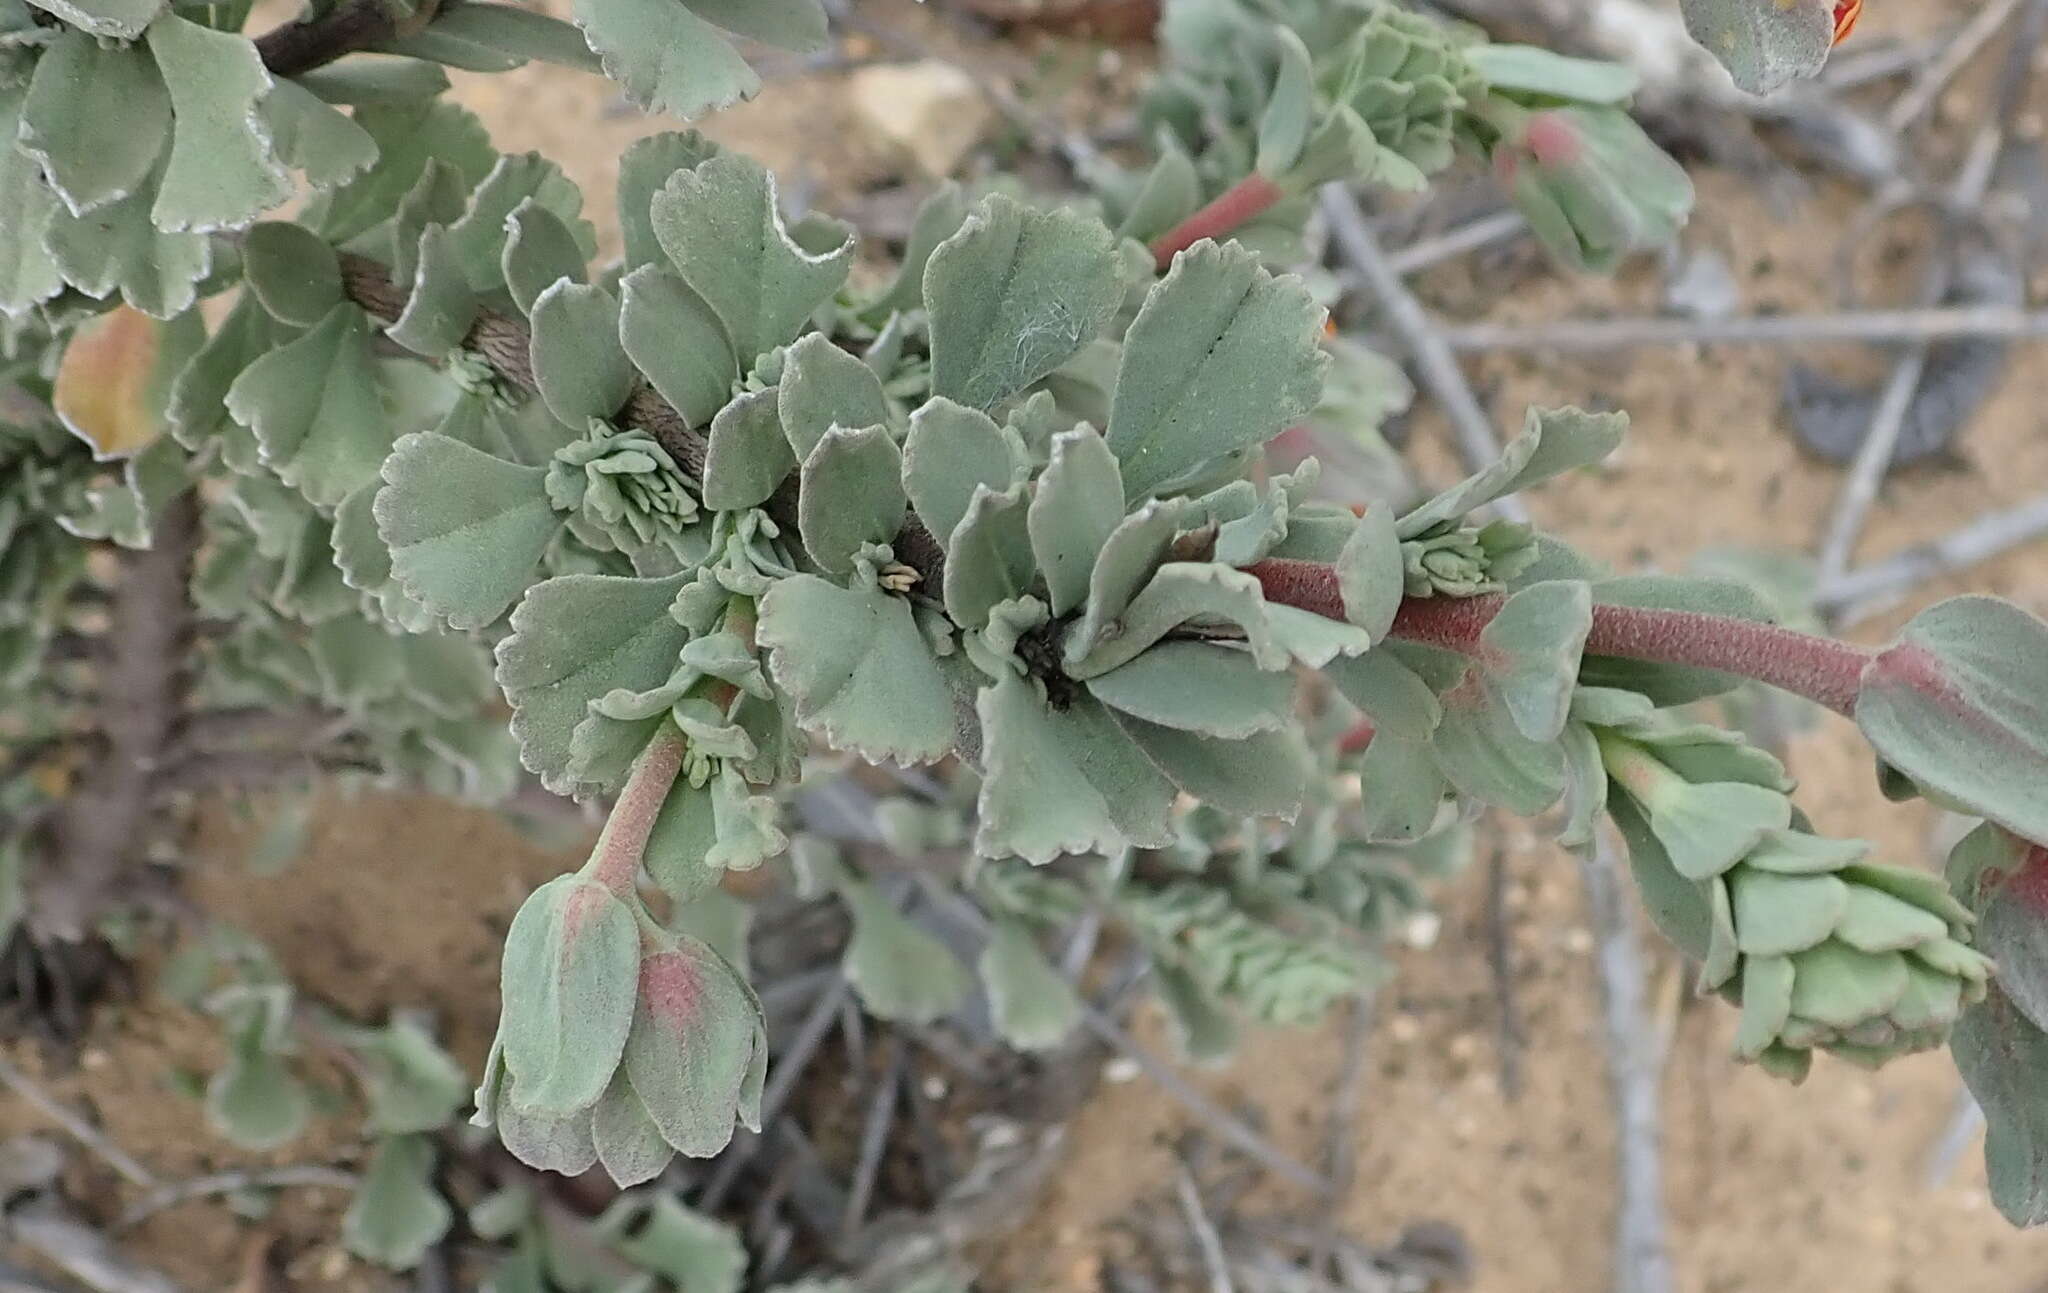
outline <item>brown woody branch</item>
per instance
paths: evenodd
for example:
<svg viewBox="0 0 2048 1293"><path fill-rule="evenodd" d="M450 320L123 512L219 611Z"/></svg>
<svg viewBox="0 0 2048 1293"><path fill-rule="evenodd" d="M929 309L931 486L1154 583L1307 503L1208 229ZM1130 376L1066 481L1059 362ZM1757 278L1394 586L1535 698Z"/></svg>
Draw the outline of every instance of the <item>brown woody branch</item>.
<svg viewBox="0 0 2048 1293"><path fill-rule="evenodd" d="M438 6L430 2L421 4L405 21L383 0L346 0L319 16L284 24L256 38L255 44L265 68L275 76L293 77L323 66L351 53L373 48L409 31L415 31L430 22Z"/></svg>

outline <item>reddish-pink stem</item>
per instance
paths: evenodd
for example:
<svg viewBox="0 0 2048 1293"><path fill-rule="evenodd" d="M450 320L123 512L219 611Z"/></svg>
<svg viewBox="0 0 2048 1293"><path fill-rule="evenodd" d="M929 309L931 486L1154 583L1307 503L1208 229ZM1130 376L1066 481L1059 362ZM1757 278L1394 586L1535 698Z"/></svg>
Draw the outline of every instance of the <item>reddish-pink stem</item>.
<svg viewBox="0 0 2048 1293"><path fill-rule="evenodd" d="M660 733L650 742L634 766L610 814L586 870L589 876L621 896L633 891L647 845L660 812L682 768L686 741L673 724L664 723Z"/></svg>
<svg viewBox="0 0 2048 1293"><path fill-rule="evenodd" d="M1169 267L1175 255L1205 238L1221 239L1265 212L1287 196L1286 192L1265 176L1254 171L1150 244L1157 268L1162 271Z"/></svg>
<svg viewBox="0 0 2048 1293"><path fill-rule="evenodd" d="M1875 653L1853 645L1756 622L1696 612L1601 605L1593 609L1593 625L1585 647L1587 654L1713 669L1773 685L1846 715L1852 715L1860 680ZM1476 653L1480 635L1505 600L1501 594L1469 598L1410 598L1404 601L1391 629L1394 637L1467 654ZM1334 567L1321 563L1273 558L1249 568L1270 600L1341 620L1345 614Z"/></svg>

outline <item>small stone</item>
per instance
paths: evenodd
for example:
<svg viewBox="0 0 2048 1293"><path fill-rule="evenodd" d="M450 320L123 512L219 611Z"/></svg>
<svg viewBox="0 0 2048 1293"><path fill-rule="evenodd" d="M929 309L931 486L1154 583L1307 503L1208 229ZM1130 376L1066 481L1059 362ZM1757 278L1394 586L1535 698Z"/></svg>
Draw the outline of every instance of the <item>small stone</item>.
<svg viewBox="0 0 2048 1293"><path fill-rule="evenodd" d="M857 70L847 78L847 92L853 113L878 139L903 153L930 177L941 178L951 174L978 141L993 112L967 73L948 63L928 60L911 63L874 65Z"/></svg>

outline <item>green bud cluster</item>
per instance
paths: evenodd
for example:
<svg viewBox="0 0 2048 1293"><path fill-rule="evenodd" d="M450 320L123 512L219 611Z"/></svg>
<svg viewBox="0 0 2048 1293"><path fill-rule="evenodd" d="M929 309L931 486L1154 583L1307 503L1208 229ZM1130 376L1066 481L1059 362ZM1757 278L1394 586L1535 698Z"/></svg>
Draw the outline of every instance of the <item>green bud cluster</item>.
<svg viewBox="0 0 2048 1293"><path fill-rule="evenodd" d="M581 513L629 547L644 547L658 543L677 548L683 543L683 531L696 520L700 507L677 463L653 437L644 431L619 429L593 419L586 436L559 448L548 468L545 486L550 502L559 512Z"/></svg>
<svg viewBox="0 0 2048 1293"><path fill-rule="evenodd" d="M1377 5L1353 32L1321 72L1322 88L1333 102L1351 107L1366 124L1381 147L1393 151L1413 167L1415 183L1451 163L1460 113L1485 87L1462 53L1463 40L1440 22L1392 5Z"/></svg>
<svg viewBox="0 0 2048 1293"><path fill-rule="evenodd" d="M1459 520L1441 522L1402 543L1406 594L1410 596L1467 597L1502 591L1539 556L1530 526L1500 520L1476 527Z"/></svg>
<svg viewBox="0 0 2048 1293"><path fill-rule="evenodd" d="M1943 1045L1964 1008L1984 999L1992 963L1970 945L1973 918L1936 876L1872 862L1866 842L1823 839L1798 826L1782 787L1750 781L1708 779L1699 745L1683 725L1598 730L1601 759L1613 788L1611 808L1630 841L1632 857L1647 897L1681 946L1701 960L1701 989L1720 993L1742 1006L1735 1047L1737 1055L1793 1080L1805 1077L1816 1049L1874 1068L1892 1057Z"/></svg>

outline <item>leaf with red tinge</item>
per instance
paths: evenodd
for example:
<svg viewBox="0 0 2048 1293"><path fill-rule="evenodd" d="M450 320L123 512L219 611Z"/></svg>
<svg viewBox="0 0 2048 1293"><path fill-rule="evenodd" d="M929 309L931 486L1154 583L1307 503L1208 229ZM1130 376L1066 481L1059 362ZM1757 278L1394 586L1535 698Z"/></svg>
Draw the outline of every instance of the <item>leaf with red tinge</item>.
<svg viewBox="0 0 2048 1293"><path fill-rule="evenodd" d="M120 305L80 326L65 348L54 383L52 405L64 426L91 446L98 460L130 458L156 440L167 426L170 386L178 371L197 349L204 332L193 319L160 322L127 305Z"/></svg>
<svg viewBox="0 0 2048 1293"><path fill-rule="evenodd" d="M641 960L638 998L624 1055L625 1071L634 1091L667 1142L685 1155L708 1158L725 1148L741 1115L758 1055L766 1050L765 1026L756 1000L735 971L706 944L685 936L672 949L652 953Z"/></svg>
<svg viewBox="0 0 2048 1293"><path fill-rule="evenodd" d="M504 1063L514 1077L510 1100L528 1112L560 1114L587 1111L602 1095L618 1064L634 1014L638 937L632 910L601 883L568 874L540 887L519 910L506 937L502 974Z"/></svg>
<svg viewBox="0 0 2048 1293"><path fill-rule="evenodd" d="M1752 94L1767 94L1794 79L1815 76L1825 64L1831 47L1848 32L1837 24L1840 7L1829 0L1681 0L1684 19L1692 37L1724 64L1739 87Z"/></svg>

